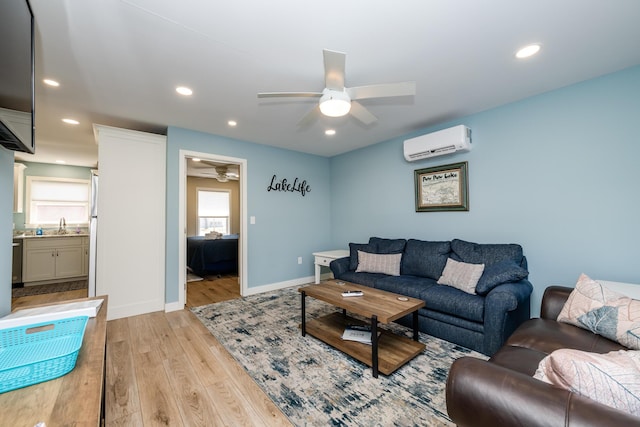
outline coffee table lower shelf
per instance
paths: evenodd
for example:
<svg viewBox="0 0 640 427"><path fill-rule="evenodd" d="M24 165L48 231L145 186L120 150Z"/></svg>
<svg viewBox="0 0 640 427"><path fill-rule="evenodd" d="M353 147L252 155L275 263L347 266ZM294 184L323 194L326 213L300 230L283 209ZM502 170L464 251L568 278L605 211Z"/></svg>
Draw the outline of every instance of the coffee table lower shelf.
<svg viewBox="0 0 640 427"><path fill-rule="evenodd" d="M306 332L318 339L347 354L365 364L372 367L372 346L354 341L345 340L341 338L346 325L364 325L368 323L346 316L338 311L322 317L306 321ZM378 370L385 375L389 375L419 354L424 350L425 345L406 337L397 335L382 328L377 328L380 333L378 344Z"/></svg>

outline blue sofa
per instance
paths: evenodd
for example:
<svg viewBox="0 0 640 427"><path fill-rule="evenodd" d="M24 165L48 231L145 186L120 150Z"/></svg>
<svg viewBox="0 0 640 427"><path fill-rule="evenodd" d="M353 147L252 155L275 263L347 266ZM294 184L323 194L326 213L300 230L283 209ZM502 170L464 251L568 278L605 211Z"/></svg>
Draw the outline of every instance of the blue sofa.
<svg viewBox="0 0 640 427"><path fill-rule="evenodd" d="M425 241L413 239L390 239L371 237L368 243L350 243L350 256L332 261L330 267L336 279L364 285L424 300L426 306L419 310L419 325L420 331L474 350L490 356L497 351L516 328L530 317L530 297L533 287L528 280L527 261L519 244L479 244L456 239L449 241ZM485 268L476 286L474 295L450 286L438 284L448 258L468 264L484 264ZM402 254L398 276L358 270L358 251L374 254ZM411 317L407 316L397 321L407 326L411 326Z"/></svg>

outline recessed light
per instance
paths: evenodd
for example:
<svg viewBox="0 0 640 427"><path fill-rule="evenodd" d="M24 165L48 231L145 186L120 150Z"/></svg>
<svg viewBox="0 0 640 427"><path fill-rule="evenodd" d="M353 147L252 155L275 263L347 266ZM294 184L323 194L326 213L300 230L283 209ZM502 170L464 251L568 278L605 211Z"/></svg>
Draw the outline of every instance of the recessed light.
<svg viewBox="0 0 640 427"><path fill-rule="evenodd" d="M176 92L180 94L185 96L189 96L192 95L193 91L190 88L182 86L178 86L180 87L176 87Z"/></svg>
<svg viewBox="0 0 640 427"><path fill-rule="evenodd" d="M536 54L540 51L542 45L538 44L530 44L518 50L515 55L517 59L522 59L530 57Z"/></svg>
<svg viewBox="0 0 640 427"><path fill-rule="evenodd" d="M63 160L56 160L55 163L60 164L65 164L67 163Z"/></svg>
<svg viewBox="0 0 640 427"><path fill-rule="evenodd" d="M336 131L333 129L329 129L325 130L325 135L330 136L332 136L336 134Z"/></svg>
<svg viewBox="0 0 640 427"><path fill-rule="evenodd" d="M192 158L192 161L195 162L199 162L202 160L199 158Z"/></svg>
<svg viewBox="0 0 640 427"><path fill-rule="evenodd" d="M234 120L230 120L229 119L228 124L230 127L234 127L237 126L237 122Z"/></svg>
<svg viewBox="0 0 640 427"><path fill-rule="evenodd" d="M59 82L56 81L51 79L43 79L43 81L46 85L54 87L56 87L60 86Z"/></svg>
<svg viewBox="0 0 640 427"><path fill-rule="evenodd" d="M63 118L62 121L65 123L73 125L78 125L79 123L80 122L74 119L67 118Z"/></svg>

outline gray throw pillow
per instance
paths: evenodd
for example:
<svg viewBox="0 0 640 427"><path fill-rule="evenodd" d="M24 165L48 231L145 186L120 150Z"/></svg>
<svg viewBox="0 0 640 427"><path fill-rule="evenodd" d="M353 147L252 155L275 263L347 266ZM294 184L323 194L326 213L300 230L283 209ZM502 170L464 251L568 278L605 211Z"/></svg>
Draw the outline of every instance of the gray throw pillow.
<svg viewBox="0 0 640 427"><path fill-rule="evenodd" d="M400 264L402 255L401 253L395 254L374 254L361 251L358 251L358 255L359 263L356 272L380 273L392 276L400 276Z"/></svg>
<svg viewBox="0 0 640 427"><path fill-rule="evenodd" d="M470 294L476 294L476 286L484 270L484 264L470 264L456 261L450 258L447 261L441 277L437 281L438 284L451 286Z"/></svg>
<svg viewBox="0 0 640 427"><path fill-rule="evenodd" d="M358 266L358 251L361 251L371 253L375 253L375 249L374 245L359 243L349 243L350 251L350 259L349 270L352 271L356 270Z"/></svg>

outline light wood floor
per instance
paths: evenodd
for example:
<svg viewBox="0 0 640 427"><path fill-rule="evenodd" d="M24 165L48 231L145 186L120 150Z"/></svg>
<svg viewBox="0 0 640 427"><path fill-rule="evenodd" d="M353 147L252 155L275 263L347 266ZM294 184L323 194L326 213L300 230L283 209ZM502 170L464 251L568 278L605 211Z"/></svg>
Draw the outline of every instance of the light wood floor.
<svg viewBox="0 0 640 427"><path fill-rule="evenodd" d="M169 313L159 312L109 321L107 328L107 357L105 395L105 426L291 426L290 422L253 381L243 369L190 311L182 310ZM225 279L216 284L209 281L192 282L188 284L187 301L189 307L239 297L237 278ZM78 296L76 291L13 299L14 308L81 297L87 294Z"/></svg>
<svg viewBox="0 0 640 427"><path fill-rule="evenodd" d="M186 304L187 308L210 304L214 302L219 302L233 299L240 298L240 293L238 280L238 276L235 275L231 276L223 276L220 278L212 280L206 280L190 282L187 285L187 299Z"/></svg>

